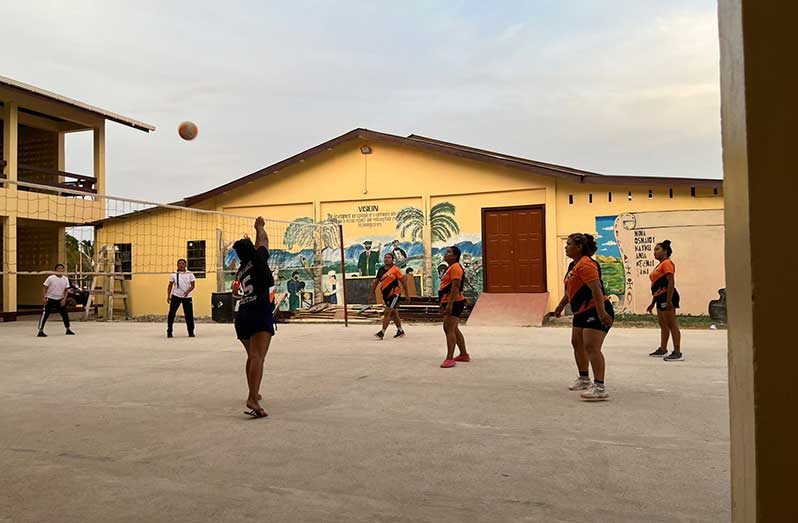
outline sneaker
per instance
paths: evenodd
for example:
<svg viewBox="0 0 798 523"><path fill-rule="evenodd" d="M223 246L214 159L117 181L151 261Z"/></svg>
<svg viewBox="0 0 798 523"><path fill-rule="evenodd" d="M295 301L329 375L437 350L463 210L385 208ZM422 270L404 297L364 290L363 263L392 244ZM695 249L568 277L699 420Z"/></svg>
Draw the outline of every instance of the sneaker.
<svg viewBox="0 0 798 523"><path fill-rule="evenodd" d="M664 356L668 354L668 353L667 349L662 349L664 348L660 347L656 350L648 355L652 357Z"/></svg>
<svg viewBox="0 0 798 523"><path fill-rule="evenodd" d="M194 338L195 336L195 334L193 333L189 333L188 336L190 338Z"/></svg>
<svg viewBox="0 0 798 523"><path fill-rule="evenodd" d="M167 338L173 338L173 334L171 332L167 332Z"/></svg>
<svg viewBox="0 0 798 523"><path fill-rule="evenodd" d="M589 378L583 378L579 377L581 378L576 379L573 384L569 388L569 390L573 391L586 390L590 388L591 382Z"/></svg>
<svg viewBox="0 0 798 523"><path fill-rule="evenodd" d="M401 329L399 329L394 336L394 338L398 338L403 337L405 336L405 332Z"/></svg>
<svg viewBox="0 0 798 523"><path fill-rule="evenodd" d="M605 386L593 383L587 390L580 395L581 399L585 401L604 401L609 399L609 396L606 390Z"/></svg>
<svg viewBox="0 0 798 523"><path fill-rule="evenodd" d="M384 332L382 331L377 331L379 332L375 333L375 337L376 337L381 340L384 339Z"/></svg>
<svg viewBox="0 0 798 523"><path fill-rule="evenodd" d="M459 362L470 362L471 360L470 355L468 354L461 354L454 358L454 361Z"/></svg>
<svg viewBox="0 0 798 523"><path fill-rule="evenodd" d="M445 359L440 366L442 368L452 368L456 366L456 361L453 359Z"/></svg>
<svg viewBox="0 0 798 523"><path fill-rule="evenodd" d="M43 331L39 331L37 335L37 337L47 337L47 336Z"/></svg>
<svg viewBox="0 0 798 523"><path fill-rule="evenodd" d="M75 333L69 329L67 329L65 333L65 335L75 335Z"/></svg>
<svg viewBox="0 0 798 523"><path fill-rule="evenodd" d="M680 352L672 352L671 354L663 358L664 361L669 362L674 362L683 361L685 360L685 356Z"/></svg>

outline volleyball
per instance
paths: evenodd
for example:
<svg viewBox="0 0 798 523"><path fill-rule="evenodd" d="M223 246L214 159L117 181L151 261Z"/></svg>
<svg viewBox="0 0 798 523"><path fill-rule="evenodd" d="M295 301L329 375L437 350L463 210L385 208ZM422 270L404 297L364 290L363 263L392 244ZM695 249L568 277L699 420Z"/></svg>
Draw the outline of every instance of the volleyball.
<svg viewBox="0 0 798 523"><path fill-rule="evenodd" d="M198 128L193 122L185 121L180 124L178 129L180 137L188 141L192 140L196 137L198 133Z"/></svg>

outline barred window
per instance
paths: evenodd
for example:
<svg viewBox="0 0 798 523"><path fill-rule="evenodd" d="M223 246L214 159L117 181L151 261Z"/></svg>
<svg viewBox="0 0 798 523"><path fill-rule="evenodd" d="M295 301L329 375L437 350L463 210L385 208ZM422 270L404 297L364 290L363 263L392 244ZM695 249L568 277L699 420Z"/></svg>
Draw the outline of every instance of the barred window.
<svg viewBox="0 0 798 523"><path fill-rule="evenodd" d="M132 278L131 271L132 273L132 245L129 243L122 244L114 244L114 272L129 273L124 275L124 280L131 280Z"/></svg>
<svg viewBox="0 0 798 523"><path fill-rule="evenodd" d="M188 271L192 272L196 278L206 278L206 244L205 240L187 241L187 267Z"/></svg>

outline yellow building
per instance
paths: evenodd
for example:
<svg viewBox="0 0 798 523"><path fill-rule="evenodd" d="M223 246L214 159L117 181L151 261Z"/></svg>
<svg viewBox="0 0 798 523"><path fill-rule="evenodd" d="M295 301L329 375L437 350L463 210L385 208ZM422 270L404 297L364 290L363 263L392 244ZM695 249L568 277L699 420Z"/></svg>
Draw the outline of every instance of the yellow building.
<svg viewBox="0 0 798 523"><path fill-rule="evenodd" d="M182 201L186 207L246 216L257 216L288 221L302 219L343 225L347 278L373 275L384 253L398 247L403 267L412 267L421 278L423 294L436 295L437 271L445 245L461 246L472 295L535 295L552 307L562 295L562 280L568 263L563 254L566 235L577 231L597 234L600 247L598 254L608 292L621 311L641 313L650 300L647 274L653 267L653 244L671 238L684 313L706 314L708 304L723 286L723 204L721 180L604 175L505 155L414 135L403 137L359 128L258 171ZM130 285L132 315L163 314L164 277L133 276ZM98 242L115 243L114 237L131 236L121 231L150 226L156 231L166 217L158 213L107 221L98 232ZM224 287L215 272L209 271L195 294L195 310L202 316L210 313L210 297L201 297ZM131 245L132 258L153 256L154 250L143 245ZM185 255L187 237L176 237L170 256ZM213 245L206 252L209 268L224 255ZM329 267L340 277L340 266L330 262ZM207 237L212 237L213 223L208 223ZM366 253L365 242L371 242L371 250Z"/></svg>
<svg viewBox="0 0 798 523"><path fill-rule="evenodd" d="M18 309L41 307L42 276L30 273L52 270L56 263L65 261L65 227L84 223L105 217L101 197L106 192L105 121L110 120L145 132L154 131L153 126L7 78L0 77L0 166L4 183L0 183L0 220L3 226L0 241L0 255L2 310L4 317L13 319ZM65 173L65 135L77 132L91 132L93 136L93 174ZM69 191L78 190L90 196L76 196Z"/></svg>

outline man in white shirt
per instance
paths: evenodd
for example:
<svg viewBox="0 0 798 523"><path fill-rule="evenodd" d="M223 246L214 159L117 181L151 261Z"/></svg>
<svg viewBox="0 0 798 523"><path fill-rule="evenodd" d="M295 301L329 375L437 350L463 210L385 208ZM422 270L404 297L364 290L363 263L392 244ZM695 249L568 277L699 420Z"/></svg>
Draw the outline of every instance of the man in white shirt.
<svg viewBox="0 0 798 523"><path fill-rule="evenodd" d="M167 302L170 305L168 317L167 335L168 339L173 337L173 326L176 314L180 306L182 305L189 337L195 337L194 332L193 304L192 293L195 287L195 276L186 269L187 263L185 259L179 259L177 263L177 271L170 275L169 283L167 293Z"/></svg>
<svg viewBox="0 0 798 523"><path fill-rule="evenodd" d="M48 276L43 285L43 303L44 301L43 312L38 327L38 337L47 337L44 331L45 324L51 312L55 311L59 312L61 316L66 329L66 335L75 335L70 329L70 321L65 307L66 303L67 290L69 286L68 278L64 274L65 269L64 265L59 263L55 267L55 274Z"/></svg>

